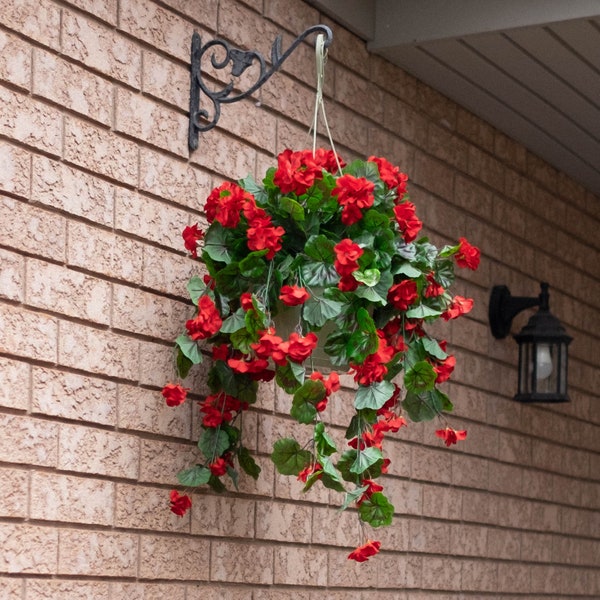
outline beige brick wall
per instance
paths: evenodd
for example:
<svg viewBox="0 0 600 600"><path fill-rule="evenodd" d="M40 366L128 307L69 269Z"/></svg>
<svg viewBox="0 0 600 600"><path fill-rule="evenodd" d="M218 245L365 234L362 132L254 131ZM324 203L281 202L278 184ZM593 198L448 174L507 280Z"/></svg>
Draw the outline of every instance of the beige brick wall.
<svg viewBox="0 0 600 600"><path fill-rule="evenodd" d="M600 199L460 107L383 60L367 53L364 43L299 0L0 0L0 511L0 599L179 600L300 600L360 598L364 600L600 598L600 271ZM263 472L259 482L242 478L239 495L196 494L191 514L179 519L168 510L168 492L178 470L193 460L199 422L191 406L168 409L159 390L173 375L171 342L189 315L184 283L198 268L182 251L181 229L203 218L199 209L210 189L225 179L262 173L284 147L305 148L313 97L314 55L304 44L251 100L224 107L220 126L200 138L200 150L187 155L188 48L194 28L208 39L217 35L267 54L275 35L284 33L284 45L305 28L322 21L334 28L325 88L328 114L339 151L347 158L378 153L399 164L411 177L411 194L433 238L441 244L463 234L483 250L479 272L461 272L456 291L477 300L472 314L447 329L459 365L448 389L457 409L452 422L470 430L466 442L448 451L432 434L436 424L412 425L389 444L394 468L387 482L397 513L394 526L378 534L385 548L377 559L359 566L345 559L356 540L354 514L336 512L323 488L302 495L296 482L276 474L268 458L273 438L295 427L283 415L287 398L267 386L247 420L246 445L256 450ZM570 405L526 406L514 404L516 344L492 340L487 324L487 301L491 285L505 283L518 295L536 295L539 280L550 282L552 307L572 335ZM343 424L349 396L345 391L331 410L334 426ZM191 377L196 395L207 391L201 371Z"/></svg>

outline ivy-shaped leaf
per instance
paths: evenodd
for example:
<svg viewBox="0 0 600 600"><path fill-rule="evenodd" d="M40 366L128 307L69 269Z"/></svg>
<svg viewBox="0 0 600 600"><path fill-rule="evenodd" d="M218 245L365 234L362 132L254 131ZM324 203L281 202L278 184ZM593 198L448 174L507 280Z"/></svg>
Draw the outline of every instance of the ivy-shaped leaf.
<svg viewBox="0 0 600 600"><path fill-rule="evenodd" d="M329 436L325 430L325 425L321 422L319 422L315 425L314 432L315 449L318 457L320 458L329 456L337 451L337 449L334 440Z"/></svg>
<svg viewBox="0 0 600 600"><path fill-rule="evenodd" d="M282 197L279 202L280 209L290 216L292 220L298 223L302 223L305 219L305 212L303 206L295 200L289 197Z"/></svg>
<svg viewBox="0 0 600 600"><path fill-rule="evenodd" d="M290 415L299 422L303 424L307 424L312 422L316 416L317 412L314 405L325 397L326 391L323 382L308 379L301 386L294 394Z"/></svg>
<svg viewBox="0 0 600 600"><path fill-rule="evenodd" d="M351 482L356 482L357 476L351 470L352 465L356 462L357 455L357 451L353 449L349 449L344 452L336 464L337 469L339 470L344 480Z"/></svg>
<svg viewBox="0 0 600 600"><path fill-rule="evenodd" d="M408 415L413 422L429 421L436 417L438 413L431 401L428 393L420 394L416 394L412 392L408 392L402 404L403 409Z"/></svg>
<svg viewBox="0 0 600 600"><path fill-rule="evenodd" d="M328 263L333 264L335 257L334 247L335 245L333 241L324 235L318 235L316 236L311 236L306 243L304 249L305 254L315 262Z"/></svg>
<svg viewBox="0 0 600 600"><path fill-rule="evenodd" d="M292 394L299 388L302 383L298 378L292 365L288 363L285 365L276 367L276 384L289 394Z"/></svg>
<svg viewBox="0 0 600 600"><path fill-rule="evenodd" d="M359 513L361 520L369 524L373 527L387 526L391 524L394 512L394 507L387 499L383 493L379 492L374 492L368 500L363 501L359 507Z"/></svg>
<svg viewBox="0 0 600 600"><path fill-rule="evenodd" d="M416 393L433 389L437 376L432 365L423 359L415 364L405 372L404 381L407 390Z"/></svg>
<svg viewBox="0 0 600 600"><path fill-rule="evenodd" d="M358 487L351 491L346 492L343 504L340 508L340 511L345 510L351 504L355 502L361 498L365 491L369 490L369 486L364 486L362 487Z"/></svg>
<svg viewBox="0 0 600 600"><path fill-rule="evenodd" d="M426 352L431 356L439 360L443 360L448 357L448 354L441 348L439 344L435 339L423 337L421 341Z"/></svg>
<svg viewBox="0 0 600 600"><path fill-rule="evenodd" d="M416 306L407 310L406 314L407 318L416 319L421 319L431 317L436 317L442 314L443 311L429 307L424 304L420 304Z"/></svg>
<svg viewBox="0 0 600 600"><path fill-rule="evenodd" d="M206 466L197 465L196 466L183 470L177 474L177 478L180 484L187 487L197 487L208 482L211 476L211 472Z"/></svg>
<svg viewBox="0 0 600 600"><path fill-rule="evenodd" d="M215 221L211 224L206 233L204 240L203 253L205 253L212 259L218 262L230 263L232 259L230 248L232 247L233 233L228 230Z"/></svg>
<svg viewBox="0 0 600 600"><path fill-rule="evenodd" d="M176 369L178 374L181 378L185 379L194 363L190 359L185 356L181 350L181 348L177 347L176 352Z"/></svg>
<svg viewBox="0 0 600 600"><path fill-rule="evenodd" d="M286 475L298 475L311 461L311 453L301 448L297 441L291 438L283 438L275 442L271 458L279 473Z"/></svg>
<svg viewBox="0 0 600 600"><path fill-rule="evenodd" d="M194 364L198 364L202 363L203 357L197 342L193 340L186 334L181 334L176 338L175 343L183 354L186 357Z"/></svg>
<svg viewBox="0 0 600 600"><path fill-rule="evenodd" d="M350 469L351 472L359 475L365 472L368 468L379 460L383 458L382 451L375 447L369 447L357 453L356 459Z"/></svg>
<svg viewBox="0 0 600 600"><path fill-rule="evenodd" d="M243 471L254 479L257 479L261 471L261 469L252 456L247 448L242 446L238 452L238 461Z"/></svg>
<svg viewBox="0 0 600 600"><path fill-rule="evenodd" d="M355 396L354 406L357 410L368 409L379 410L391 397L395 390L394 384L389 381L380 381L367 386L359 386Z"/></svg>
<svg viewBox="0 0 600 600"><path fill-rule="evenodd" d="M240 307L236 312L232 314L224 320L221 327L220 332L225 333L232 333L237 331L246 327L245 315L245 311Z"/></svg>
<svg viewBox="0 0 600 600"><path fill-rule="evenodd" d="M189 281L187 285L187 289L191 299L194 304L197 305L199 297L205 294L207 288L205 283L200 277L196 276L192 276Z"/></svg>
<svg viewBox="0 0 600 600"><path fill-rule="evenodd" d="M198 442L198 446L207 460L212 461L221 456L230 446L230 439L226 432L219 428L205 428Z"/></svg>
<svg viewBox="0 0 600 600"><path fill-rule="evenodd" d="M328 320L338 316L341 312L344 305L343 303L332 300L322 297L318 297L312 296L304 305L302 315L305 320L314 327L322 327Z"/></svg>
<svg viewBox="0 0 600 600"><path fill-rule="evenodd" d="M330 458L326 457L321 461L322 469L322 482L325 487L340 492L344 492L345 490L340 475L334 466Z"/></svg>

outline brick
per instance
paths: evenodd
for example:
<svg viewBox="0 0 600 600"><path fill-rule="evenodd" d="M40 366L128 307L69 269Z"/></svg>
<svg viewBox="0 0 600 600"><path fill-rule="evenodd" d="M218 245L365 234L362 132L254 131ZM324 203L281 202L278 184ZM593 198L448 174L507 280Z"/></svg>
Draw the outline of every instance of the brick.
<svg viewBox="0 0 600 600"><path fill-rule="evenodd" d="M404 102L390 95L385 95L383 101L384 116L382 124L386 129L392 132L401 138L415 145L420 148L426 147L428 123L425 117Z"/></svg>
<svg viewBox="0 0 600 600"><path fill-rule="evenodd" d="M439 159L461 171L467 171L468 155L468 145L445 126L438 126L432 123L428 129L428 151Z"/></svg>
<svg viewBox="0 0 600 600"><path fill-rule="evenodd" d="M30 518L38 520L105 525L112 525L113 521L114 497L114 483L105 481L63 475L52 473L32 472L31 489Z"/></svg>
<svg viewBox="0 0 600 600"><path fill-rule="evenodd" d="M58 530L50 528L35 526L23 523L3 523L0 529L0 545L2 549L0 556L0 572L11 573L52 574L56 572L58 548Z"/></svg>
<svg viewBox="0 0 600 600"><path fill-rule="evenodd" d="M141 83L141 49L131 40L109 28L80 14L65 10L62 19L62 49L63 53L75 60L98 71L103 74L121 81L139 90Z"/></svg>
<svg viewBox="0 0 600 600"><path fill-rule="evenodd" d="M68 226L67 237L68 241L67 250L67 261L69 265L77 267L103 275L126 281L131 284L141 284L143 276L142 272L143 258L145 248L143 244L124 236L76 221L69 221Z"/></svg>
<svg viewBox="0 0 600 600"><path fill-rule="evenodd" d="M183 517L176 516L169 508L169 490L153 488L146 486L122 484L117 484L115 510L115 526L124 528L188 533L190 526L190 518L189 513Z"/></svg>
<svg viewBox="0 0 600 600"><path fill-rule="evenodd" d="M129 600L162 600L166 598L170 600L185 600L186 589L184 585L174 584L144 583L132 583L110 582L111 598L114 599L126 598Z"/></svg>
<svg viewBox="0 0 600 600"><path fill-rule="evenodd" d="M109 425L116 425L116 384L99 379L95 379L76 374L48 369L39 367L33 370L32 412Z"/></svg>
<svg viewBox="0 0 600 600"><path fill-rule="evenodd" d="M188 120L186 116L165 107L149 98L119 87L116 92L116 119L115 130L183 157L188 156L187 140Z"/></svg>
<svg viewBox="0 0 600 600"><path fill-rule="evenodd" d="M410 528L409 549L413 552L423 552L429 554L439 554L444 553L449 546L450 540L450 527L448 523L437 521L432 521L421 519L414 519L410 521Z"/></svg>
<svg viewBox="0 0 600 600"><path fill-rule="evenodd" d="M453 484L465 487L487 489L489 473L489 462L485 459L455 454L452 455L452 480Z"/></svg>
<svg viewBox="0 0 600 600"><path fill-rule="evenodd" d="M31 85L31 46L19 38L3 31L0 34L0 71L3 75L4 80L22 88L29 90Z"/></svg>
<svg viewBox="0 0 600 600"><path fill-rule="evenodd" d="M118 0L96 0L90 5L89 0L69 0L68 3L84 11L88 12L95 17L104 21L112 25L116 25L117 21L117 10Z"/></svg>
<svg viewBox="0 0 600 600"><path fill-rule="evenodd" d="M176 14L147 0L140 0L134 3L126 3L120 6L119 21L119 28L139 40L146 42L152 47L159 49L185 62L189 62L191 38L193 30L192 25Z"/></svg>
<svg viewBox="0 0 600 600"><path fill-rule="evenodd" d="M109 308L111 301L111 283L68 269L61 266L29 258L27 262L26 291L26 302L31 306L83 319L104 325L108 324L110 319Z"/></svg>
<svg viewBox="0 0 600 600"><path fill-rule="evenodd" d="M425 589L434 590L440 589L445 590L461 590L461 564L459 560L451 557L442 557L432 556L426 558L423 565L422 576L422 584ZM434 596L432 592L428 592L423 598L429 597L438 599L437 595ZM449 594L445 594L439 597L450 600L453 596Z"/></svg>
<svg viewBox="0 0 600 600"><path fill-rule="evenodd" d="M25 261L23 257L6 250L0 249L0 298L20 302L24 301L24 271Z"/></svg>
<svg viewBox="0 0 600 600"><path fill-rule="evenodd" d="M189 106L190 78L189 69L182 65L148 50L143 50L142 91L147 95L152 96L182 110Z"/></svg>
<svg viewBox="0 0 600 600"><path fill-rule="evenodd" d="M483 149L491 152L494 150L494 146L496 131L491 125L477 117L471 112L459 106L457 110L456 127L457 132L463 135Z"/></svg>
<svg viewBox="0 0 600 600"><path fill-rule="evenodd" d="M214 495L200 492L194 495L192 501L192 511L191 518L192 534L200 536L215 536L221 538L229 537L251 539L255 537L255 515L258 522L261 516L260 512L255 510L255 501L237 497L229 498L218 495Z"/></svg>
<svg viewBox="0 0 600 600"><path fill-rule="evenodd" d="M65 218L39 208L7 197L0 197L0 212L4 229L3 240L4 245L52 259L62 261L65 255Z"/></svg>
<svg viewBox="0 0 600 600"><path fill-rule="evenodd" d="M58 325L57 320L42 314L29 311L13 306L0 304L0 352L9 353L19 356L30 357L44 361L55 362L57 354L57 335Z"/></svg>
<svg viewBox="0 0 600 600"><path fill-rule="evenodd" d="M30 600L62 600L66 598L76 598L79 600L109 600L110 595L109 583L94 581L93 582L62 580L56 580L44 579L42 580L30 579L26 581L26 597Z"/></svg>
<svg viewBox="0 0 600 600"><path fill-rule="evenodd" d="M451 465L452 458L449 452L445 451L437 451L416 446L411 447L411 459L412 477L422 481L432 481L438 483L450 483L452 474Z"/></svg>
<svg viewBox="0 0 600 600"><path fill-rule="evenodd" d="M498 589L498 579L497 564L490 561L466 560L462 563L461 591L494 591Z"/></svg>
<svg viewBox="0 0 600 600"><path fill-rule="evenodd" d="M274 495L275 466L269 457L261 456L256 456L252 448L253 455L261 470L259 477L255 480L243 473L240 474L239 487L241 493L270 498ZM279 498L279 491L277 494Z"/></svg>
<svg viewBox="0 0 600 600"><path fill-rule="evenodd" d="M63 470L135 479L139 471L139 440L131 435L116 432L95 429L78 425L61 424L59 436L59 448L58 467Z"/></svg>
<svg viewBox="0 0 600 600"><path fill-rule="evenodd" d="M190 435L191 413L190 406L174 407L168 407L159 391L124 385L118 385L118 424L121 429L137 430L189 439Z"/></svg>
<svg viewBox="0 0 600 600"><path fill-rule="evenodd" d="M0 470L0 516L4 517L19 518L26 518L29 493L29 475L27 471L13 468L3 467Z"/></svg>
<svg viewBox="0 0 600 600"><path fill-rule="evenodd" d="M127 577L135 577L137 572L138 552L138 536L135 534L88 530L60 529L60 548L58 570L58 574L71 575Z"/></svg>
<svg viewBox="0 0 600 600"><path fill-rule="evenodd" d="M212 30L216 30L218 7L218 0L206 0L201 3L190 3L186 0L167 0L164 4L168 5L178 12L188 16L197 22Z"/></svg>
<svg viewBox="0 0 600 600"><path fill-rule="evenodd" d="M170 443L157 440L151 440L141 439L139 482L158 483L168 485L178 485L176 474L180 471L192 466L201 460L199 451L197 447L186 444Z"/></svg>
<svg viewBox="0 0 600 600"><path fill-rule="evenodd" d="M269 502L258 502L257 507L257 526L256 537L260 539L267 539L306 544L311 541L311 508L307 506L301 506L287 503Z"/></svg>
<svg viewBox="0 0 600 600"><path fill-rule="evenodd" d="M0 576L0 588L2 591L3 597L2 595L3 600L21 600L23 597L23 592L25 583L25 579L4 577Z"/></svg>
<svg viewBox="0 0 600 600"><path fill-rule="evenodd" d="M114 198L115 193L112 185L105 181L43 156L34 156L33 161L32 191L31 196L32 200L104 225L111 226L113 222Z"/></svg>
<svg viewBox="0 0 600 600"><path fill-rule="evenodd" d="M496 501L496 497L488 493L480 492L472 490L462 490L462 506L461 513L462 519L468 522L496 523L500 501Z"/></svg>
<svg viewBox="0 0 600 600"><path fill-rule="evenodd" d="M267 106L283 115L288 119L296 121L302 126L307 128L311 124L313 120L315 100L314 95L314 89L306 86L283 74L280 74L266 82L261 89L261 105Z"/></svg>
<svg viewBox="0 0 600 600"><path fill-rule="evenodd" d="M391 561L387 561L382 554L378 556L379 562L372 560L360 563L348 560L347 555L361 542L357 542L350 547L330 549L328 553L328 568L327 573L329 586L350 587L364 589L371 587L381 588L383 583L387 588L390 584L390 580L399 574L406 575L405 565L400 563L405 556L394 555L394 568L387 571L386 566L391 567ZM380 568L387 574L384 582L380 580ZM405 588L405 577L403 581L395 587ZM396 579L395 583L399 583Z"/></svg>
<svg viewBox="0 0 600 600"><path fill-rule="evenodd" d="M143 246L143 261L142 284L147 288L160 292L187 298L189 297L186 286L190 278L194 275L202 276L207 272L205 267L188 256L184 256L152 246Z"/></svg>
<svg viewBox="0 0 600 600"><path fill-rule="evenodd" d="M552 558L553 535L530 532L521 532L521 544L520 549L522 557L527 557L528 560L532 562L551 562Z"/></svg>
<svg viewBox="0 0 600 600"><path fill-rule="evenodd" d="M191 218L187 212L148 198L129 190L118 189L116 199L115 227L120 230L146 239L177 250L182 250L182 242L181 233L185 226L197 221L197 217Z"/></svg>
<svg viewBox="0 0 600 600"><path fill-rule="evenodd" d="M188 308L185 304L147 292L125 286L113 285L113 295L112 326L116 329L171 341L184 329L184 324L189 312Z"/></svg>
<svg viewBox="0 0 600 600"><path fill-rule="evenodd" d="M30 386L30 367L27 363L18 361L3 357L0 357L0 405L21 410L27 410L29 406Z"/></svg>
<svg viewBox="0 0 600 600"><path fill-rule="evenodd" d="M429 86L421 81L417 80L417 86L416 103L433 122L449 129L454 130L456 126L456 119L457 105L451 100L435 89Z"/></svg>
<svg viewBox="0 0 600 600"><path fill-rule="evenodd" d="M212 178L205 172L171 157L142 147L140 151L140 188L154 195L200 212L203 207L206 199L212 189ZM235 148L226 148L232 154L225 154L223 163L218 166L222 168L230 162L230 156L234 156ZM202 154L207 155L207 149L203 147Z"/></svg>
<svg viewBox="0 0 600 600"><path fill-rule="evenodd" d="M357 537L359 519L355 510L348 509L344 511L340 511L332 506L321 507L312 505L312 519L309 515L306 523L301 524L302 528L299 535L302 535L307 526L312 528L311 536L308 542L312 542L313 544L343 546L350 547L356 544L356 535ZM269 527L268 523L263 525L259 520L258 527ZM289 539L303 544L301 536L300 539ZM299 506L293 508L299 511L304 507ZM388 542L385 546L389 546Z"/></svg>
<svg viewBox="0 0 600 600"><path fill-rule="evenodd" d="M252 596L252 600L287 600L289 597L289 592L277 590L270 588L266 590L265 589L255 588ZM298 587L294 589L294 600L310 600L311 596L309 591L303 591ZM333 599L333 591L328 591L327 595L329 600ZM246 599L246 596L239 596L240 599L250 600L250 596ZM235 596L236 600L238 596ZM217 600L217 597L213 597Z"/></svg>
<svg viewBox="0 0 600 600"><path fill-rule="evenodd" d="M4 141L0 141L0 189L6 192L28 199L30 191L31 169L31 160L29 152L21 148L11 145Z"/></svg>
<svg viewBox="0 0 600 600"><path fill-rule="evenodd" d="M19 32L25 36L30 37L54 49L60 49L60 7L48 0L23 0L17 3L9 3L3 7L3 22L4 26Z"/></svg>
<svg viewBox="0 0 600 600"><path fill-rule="evenodd" d="M433 485L422 485L423 502L422 503L422 516L435 517L448 520L461 520L462 496L462 491L449 487Z"/></svg>
<svg viewBox="0 0 600 600"><path fill-rule="evenodd" d="M121 138L113 133L99 128L91 124L68 117L65 124L65 159L73 164L124 183L137 186L138 178L138 148L134 142Z"/></svg>
<svg viewBox="0 0 600 600"><path fill-rule="evenodd" d="M501 192L505 191L504 190L505 173L506 169L498 160L474 147L469 147L469 161L468 170L469 174Z"/></svg>
<svg viewBox="0 0 600 600"><path fill-rule="evenodd" d="M210 577L211 581L222 581L230 583L258 584L269 585L273 583L273 573L274 547L256 544L251 545L220 540L214 540L211 545L210 559L211 567Z"/></svg>
<svg viewBox="0 0 600 600"><path fill-rule="evenodd" d="M110 125L112 120L112 84L82 68L65 61L54 55L36 48L34 52L33 67L34 71L33 84L33 91L36 95L40 96L105 125Z"/></svg>
<svg viewBox="0 0 600 600"><path fill-rule="evenodd" d="M394 65L385 59L375 55L369 55L370 78L373 83L410 105L416 105L417 81L413 76Z"/></svg>
<svg viewBox="0 0 600 600"><path fill-rule="evenodd" d="M209 540L198 538L165 536L161 537L142 535L140 547L140 565L139 574L141 578L151 579L184 580L208 580L210 545Z"/></svg>
<svg viewBox="0 0 600 600"><path fill-rule="evenodd" d="M0 123L0 134L36 148L58 156L62 154L62 115L59 111L28 96L0 87L0 102L4 107L4 114L3 119Z"/></svg>
<svg viewBox="0 0 600 600"><path fill-rule="evenodd" d="M60 328L59 357L58 361L60 365L74 367L92 373L100 374L137 381L138 371L139 345L137 341L129 337L68 322L62 322Z"/></svg>
<svg viewBox="0 0 600 600"><path fill-rule="evenodd" d="M327 570L323 568L327 563L327 550L322 548L308 547L298 547L284 546L277 549L277 559L274 563L275 567L274 572L274 584L281 584L303 586L323 586L327 584Z"/></svg>
<svg viewBox="0 0 600 600"><path fill-rule="evenodd" d="M552 565L530 565L531 580L529 592L553 594L558 593L563 587L564 570ZM573 592L569 589L567 593Z"/></svg>
<svg viewBox="0 0 600 600"><path fill-rule="evenodd" d="M497 591L505 591L527 593L530 589L530 565L499 563L498 568L498 581L500 585Z"/></svg>
<svg viewBox="0 0 600 600"><path fill-rule="evenodd" d="M499 513L496 521L498 525L522 529L531 529L531 511L532 503L516 498L502 497L498 499L499 509Z"/></svg>
<svg viewBox="0 0 600 600"><path fill-rule="evenodd" d="M378 87L374 86L367 80L357 75L348 69L336 65L335 70L335 100L345 105L359 114L364 114L374 121L380 123L382 122L384 114L383 102L384 94Z"/></svg>

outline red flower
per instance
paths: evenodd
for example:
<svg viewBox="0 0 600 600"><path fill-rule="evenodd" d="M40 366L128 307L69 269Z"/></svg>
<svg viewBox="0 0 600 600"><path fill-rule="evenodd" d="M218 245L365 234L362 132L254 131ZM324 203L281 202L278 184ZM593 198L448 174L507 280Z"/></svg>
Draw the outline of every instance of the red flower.
<svg viewBox="0 0 600 600"><path fill-rule="evenodd" d="M285 234L285 230L281 227L272 226L270 219L255 219L251 222L247 232L247 244L249 249L253 251L268 249L266 257L270 261L282 247L282 242L281 238Z"/></svg>
<svg viewBox="0 0 600 600"><path fill-rule="evenodd" d="M334 269L343 277L348 276L355 271L359 269L358 260L364 252L362 248L350 239L346 238L334 246L334 250L336 255L336 259L334 262Z"/></svg>
<svg viewBox="0 0 600 600"><path fill-rule="evenodd" d="M223 343L217 346L213 346L212 353L212 359L215 361L219 360L226 361L229 355L229 346Z"/></svg>
<svg viewBox="0 0 600 600"><path fill-rule="evenodd" d="M358 547L352 552L348 555L348 559L354 560L358 562L365 562L371 557L375 555L379 552L381 546L381 542L368 540L364 545Z"/></svg>
<svg viewBox="0 0 600 600"><path fill-rule="evenodd" d="M428 298L431 297L437 297L443 294L445 290L440 284L435 281L433 273L429 273L427 276L428 287L425 290L424 296Z"/></svg>
<svg viewBox="0 0 600 600"><path fill-rule="evenodd" d="M379 338L379 345L378 349L375 353L368 355L362 364L352 364L352 367L355 372L354 380L361 385L367 386L373 383L382 381L387 373L388 370L385 364L391 361L395 353L395 349L387 344L387 342L382 332L378 332Z"/></svg>
<svg viewBox="0 0 600 600"><path fill-rule="evenodd" d="M218 477L226 474L227 470L227 463L224 458L220 457L208 466L212 474Z"/></svg>
<svg viewBox="0 0 600 600"><path fill-rule="evenodd" d="M301 363L309 357L317 345L318 339L314 333L310 332L304 338L295 332L290 334L288 341L281 344L280 348L288 357L292 362Z"/></svg>
<svg viewBox="0 0 600 600"><path fill-rule="evenodd" d="M434 366L434 370L437 375L436 379L436 383L443 383L449 379L455 367L456 363L456 359L453 355L449 355L445 360L440 362Z"/></svg>
<svg viewBox="0 0 600 600"><path fill-rule="evenodd" d="M195 257L197 257L197 253L198 241L202 239L204 235L203 231L198 230L198 223L194 224L194 225L185 227L182 233L185 248Z"/></svg>
<svg viewBox="0 0 600 600"><path fill-rule="evenodd" d="M467 431L465 430L457 431L447 426L445 429L436 430L435 435L445 441L446 447L457 443L457 441L466 439L467 435Z"/></svg>
<svg viewBox="0 0 600 600"><path fill-rule="evenodd" d="M462 236L459 240L459 251L454 255L456 262L459 267L475 270L478 268L480 261L480 250L476 247L472 245Z"/></svg>
<svg viewBox="0 0 600 600"><path fill-rule="evenodd" d="M316 464L309 465L302 470L299 474L297 478L300 482L301 480L305 484L309 476L322 470L322 465L318 463L314 463ZM317 478L321 479L322 474Z"/></svg>
<svg viewBox="0 0 600 600"><path fill-rule="evenodd" d="M404 280L394 285L388 290L388 299L397 310L405 311L414 303L418 296L416 282L412 280Z"/></svg>
<svg viewBox="0 0 600 600"><path fill-rule="evenodd" d="M358 288L359 282L355 279L353 275L346 275L341 277L338 283L338 289L343 292L350 292L354 291Z"/></svg>
<svg viewBox="0 0 600 600"><path fill-rule="evenodd" d="M368 486L368 488L363 494L357 501L357 505L360 505L363 501L367 500L371 497L374 492L380 492L384 489L383 486L369 479L365 479L361 481L361 486Z"/></svg>
<svg viewBox="0 0 600 600"><path fill-rule="evenodd" d="M396 205L393 210L398 224L406 243L409 243L415 240L422 227L422 223L416 216L414 204L405 201L404 203Z"/></svg>
<svg viewBox="0 0 600 600"><path fill-rule="evenodd" d="M398 167L391 164L390 162L383 158L379 158L371 155L368 159L369 162L373 162L377 164L381 180L391 189L395 189L398 194L398 201L401 200L406 192L406 183L408 179L408 176L400 171Z"/></svg>
<svg viewBox="0 0 600 600"><path fill-rule="evenodd" d="M190 509L192 504L189 495L180 495L177 490L172 490L170 493L170 503L171 505L170 510L175 514L181 517Z"/></svg>
<svg viewBox="0 0 600 600"><path fill-rule="evenodd" d="M457 318L462 315L467 314L473 308L474 302L472 299L465 298L457 295L453 298L452 302L445 312L440 316L446 321Z"/></svg>
<svg viewBox="0 0 600 600"><path fill-rule="evenodd" d="M242 210L248 202L254 203L254 197L236 184L225 181L222 185L214 189L209 196L205 204L205 211L209 224L215 220L227 228L236 228L239 223Z"/></svg>
<svg viewBox="0 0 600 600"><path fill-rule="evenodd" d="M165 399L167 406L174 407L180 405L185 401L188 391L190 391L190 388L184 388L178 384L173 384L169 383L164 386L161 393Z"/></svg>
<svg viewBox="0 0 600 600"><path fill-rule="evenodd" d="M271 358L275 364L282 366L286 364L286 352L281 347L283 343L282 338L269 332L265 332L261 334L258 343L251 343L250 346L255 352L258 357L263 358Z"/></svg>
<svg viewBox="0 0 600 600"><path fill-rule="evenodd" d="M317 148L314 157L312 157L315 164L319 166L323 169L333 174L338 171L338 162L342 169L345 165L344 161L338 154L336 162L336 154L331 150L326 150L322 148Z"/></svg>
<svg viewBox="0 0 600 600"><path fill-rule="evenodd" d="M311 152L307 150L296 152L286 149L278 157L278 166L274 176L274 182L280 189L283 194L292 192L298 195L304 194L313 184L316 178L322 178L322 168L313 160Z"/></svg>
<svg viewBox="0 0 600 600"><path fill-rule="evenodd" d="M374 201L374 197L373 192L375 185L364 177L357 178L349 174L345 174L337 179L336 186L332 191L332 196L337 196L338 202L343 208L341 216L342 223L346 225L351 225L362 219L362 209L371 207Z"/></svg>
<svg viewBox="0 0 600 600"><path fill-rule="evenodd" d="M282 302L288 306L297 306L302 304L311 297L310 296L304 287L285 285L281 287L279 298Z"/></svg>
<svg viewBox="0 0 600 600"><path fill-rule="evenodd" d="M199 301L198 306L198 315L193 319L187 321L185 325L189 335L192 340L196 340L209 338L220 330L222 324L222 320L212 299L208 296L202 296Z"/></svg>

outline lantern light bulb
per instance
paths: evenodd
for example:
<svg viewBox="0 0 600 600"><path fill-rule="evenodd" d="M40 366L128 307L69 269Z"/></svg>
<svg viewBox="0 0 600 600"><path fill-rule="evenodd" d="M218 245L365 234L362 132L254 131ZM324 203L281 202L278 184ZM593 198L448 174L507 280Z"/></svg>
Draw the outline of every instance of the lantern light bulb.
<svg viewBox="0 0 600 600"><path fill-rule="evenodd" d="M538 344L536 348L536 378L539 380L548 378L551 374L553 369L552 358L550 352L550 348L549 344Z"/></svg>

